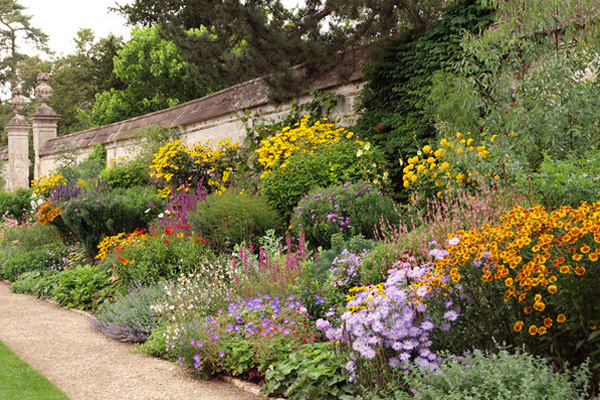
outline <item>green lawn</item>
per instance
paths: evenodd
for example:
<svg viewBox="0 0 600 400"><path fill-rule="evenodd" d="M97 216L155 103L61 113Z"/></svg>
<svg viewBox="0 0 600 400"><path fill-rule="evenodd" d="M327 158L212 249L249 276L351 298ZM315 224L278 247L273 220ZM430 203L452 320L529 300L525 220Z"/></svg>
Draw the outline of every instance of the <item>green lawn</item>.
<svg viewBox="0 0 600 400"><path fill-rule="evenodd" d="M34 370L26 363L19 358L5 345L0 340L0 399L5 400L69 400L68 397L43 376Z"/></svg>

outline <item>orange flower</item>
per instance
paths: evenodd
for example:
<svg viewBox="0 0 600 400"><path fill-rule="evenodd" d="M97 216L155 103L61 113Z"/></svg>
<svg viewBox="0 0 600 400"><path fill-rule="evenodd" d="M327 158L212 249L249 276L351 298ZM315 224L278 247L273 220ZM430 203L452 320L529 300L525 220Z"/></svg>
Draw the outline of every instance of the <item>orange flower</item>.
<svg viewBox="0 0 600 400"><path fill-rule="evenodd" d="M597 261L599 257L597 253L595 251L594 253L590 253L588 256L590 260L595 262L596 261Z"/></svg>
<svg viewBox="0 0 600 400"><path fill-rule="evenodd" d="M536 310L540 312L545 310L545 304L542 302L536 302L533 307Z"/></svg>
<svg viewBox="0 0 600 400"><path fill-rule="evenodd" d="M543 327L543 326L539 328L537 332L539 335L543 335L547 332L546 327Z"/></svg>
<svg viewBox="0 0 600 400"><path fill-rule="evenodd" d="M544 321L544 326L548 328L550 328L552 326L553 322L554 321L550 318L545 318Z"/></svg>
<svg viewBox="0 0 600 400"><path fill-rule="evenodd" d="M538 328L534 325L531 325L528 330L528 331L530 335L534 335L538 332Z"/></svg>
<svg viewBox="0 0 600 400"><path fill-rule="evenodd" d="M565 265L560 268L560 272L563 274L565 274L569 273L570 269L571 268L567 265Z"/></svg>
<svg viewBox="0 0 600 400"><path fill-rule="evenodd" d="M513 285L513 279L509 277L505 281L506 286L509 287Z"/></svg>
<svg viewBox="0 0 600 400"><path fill-rule="evenodd" d="M580 261L582 259L582 255L578 253L575 253L572 258L573 258L574 261Z"/></svg>
<svg viewBox="0 0 600 400"><path fill-rule="evenodd" d="M577 274L579 276L584 275L586 271L584 267L578 266L575 269L575 274Z"/></svg>
<svg viewBox="0 0 600 400"><path fill-rule="evenodd" d="M564 323L566 320L566 316L562 313L558 315L556 319L558 323Z"/></svg>
<svg viewBox="0 0 600 400"><path fill-rule="evenodd" d="M591 250L589 246L585 245L583 245L580 247L580 251L585 254L589 252Z"/></svg>
<svg viewBox="0 0 600 400"><path fill-rule="evenodd" d="M514 324L513 328L515 332L520 332L522 330L523 326L524 325L522 321L518 321Z"/></svg>
<svg viewBox="0 0 600 400"><path fill-rule="evenodd" d="M557 287L554 285L550 285L549 287L548 285L548 290L551 294L555 294L557 291Z"/></svg>

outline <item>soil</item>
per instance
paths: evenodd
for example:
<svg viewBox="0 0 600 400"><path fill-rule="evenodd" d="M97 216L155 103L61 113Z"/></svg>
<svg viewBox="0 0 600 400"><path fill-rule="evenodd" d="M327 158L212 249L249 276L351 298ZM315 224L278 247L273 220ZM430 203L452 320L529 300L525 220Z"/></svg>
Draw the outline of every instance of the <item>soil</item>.
<svg viewBox="0 0 600 400"><path fill-rule="evenodd" d="M262 398L221 381L204 381L192 378L176 365L167 361L139 354L131 354L132 345L112 340L92 329L89 316L62 308L55 304L26 295L15 294L10 291L8 282L0 282L0 339L20 357L59 388L72 400L218 400L257 400ZM22 399L2 399L7 400L26 400Z"/></svg>

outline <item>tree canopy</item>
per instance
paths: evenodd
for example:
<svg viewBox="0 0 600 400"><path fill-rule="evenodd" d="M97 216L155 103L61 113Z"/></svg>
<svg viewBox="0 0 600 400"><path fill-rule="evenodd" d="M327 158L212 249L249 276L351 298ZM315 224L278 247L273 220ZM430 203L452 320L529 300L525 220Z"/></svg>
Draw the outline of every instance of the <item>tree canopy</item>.
<svg viewBox="0 0 600 400"><path fill-rule="evenodd" d="M341 51L362 43L395 34L406 27L423 29L438 16L439 8L448 1L442 0L413 1L409 0L307 0L304 5L291 9L285 8L280 0L136 0L130 5L125 5L118 8L131 24L155 25L160 26L161 34L175 43L181 51L184 60L189 64L190 74L200 87L214 87L215 83L227 86L263 75L273 88L272 97L276 100L292 97L306 84L306 80L319 76L339 63ZM291 67L302 64L303 69L292 75Z"/></svg>
<svg viewBox="0 0 600 400"><path fill-rule="evenodd" d="M187 75L187 65L183 60L178 48L171 42L161 38L156 27L148 28L133 28L131 41L127 42L114 58L114 75L124 83L124 88L111 88L96 95L92 119L99 126L170 107L206 94L207 90L202 89Z"/></svg>
<svg viewBox="0 0 600 400"><path fill-rule="evenodd" d="M8 84L12 86L16 85L17 73L17 64L28 57L22 51L22 44L28 44L33 46L37 49L47 52L49 51L47 44L48 39L47 35L38 28L31 25L31 16L24 14L25 7L19 4L14 0L0 0L0 84L4 86Z"/></svg>

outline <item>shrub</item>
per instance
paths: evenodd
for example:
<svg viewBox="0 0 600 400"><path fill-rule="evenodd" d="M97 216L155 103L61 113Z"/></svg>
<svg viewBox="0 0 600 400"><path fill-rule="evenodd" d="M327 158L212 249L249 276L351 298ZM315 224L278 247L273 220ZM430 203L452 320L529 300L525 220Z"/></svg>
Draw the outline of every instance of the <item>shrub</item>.
<svg viewBox="0 0 600 400"><path fill-rule="evenodd" d="M332 234L341 233L347 239L359 234L368 239L372 239L382 219L391 226L396 226L401 221L394 207L393 200L379 192L367 183L361 184L347 184L334 186L324 189L318 188L308 193L298 204L293 213L292 224L295 230L302 230L305 234L307 240L314 247L330 247Z"/></svg>
<svg viewBox="0 0 600 400"><path fill-rule="evenodd" d="M276 212L266 202L261 196L230 190L221 195L214 194L207 197L205 201L199 204L194 212L190 212L189 219L193 230L202 233L214 249L221 251L243 242L256 243L258 237L262 236L270 229L280 229L281 221Z"/></svg>
<svg viewBox="0 0 600 400"><path fill-rule="evenodd" d="M387 174L383 157L379 149L367 142L342 140L330 145L317 147L313 153L300 153L292 155L262 179L261 186L262 192L283 217L290 217L293 209L304 196L313 188L342 184L346 182L370 182L384 191L388 183Z"/></svg>
<svg viewBox="0 0 600 400"><path fill-rule="evenodd" d="M212 144L209 140L203 144L199 142L190 147L179 140L168 143L159 149L154 158L152 165L150 165L151 177L157 180L163 197L167 197L180 190L184 189L186 184L194 187L200 183L210 192L223 193L228 185L229 177L234 170L239 160L239 143L231 144L231 139L219 141L215 149L211 148Z"/></svg>
<svg viewBox="0 0 600 400"><path fill-rule="evenodd" d="M96 254L98 245L104 237L117 234L121 232L131 232L138 228L147 228L149 224L158 214L158 210L149 206L150 201L156 201L155 194L151 191L135 188L122 192L101 190L87 193L69 201L62 211L62 221L74 236L83 243L88 254L92 259Z"/></svg>
<svg viewBox="0 0 600 400"><path fill-rule="evenodd" d="M258 155L258 161L264 169L262 176L263 177L269 174L272 168L276 169L277 165L286 162L284 161L294 154L311 154L315 152L317 148L334 144L338 142L343 138L350 139L354 134L345 130L344 128L335 128L333 123L328 123L326 119L310 124L311 116L305 114L300 121L293 126L283 127L280 132L276 133L273 137L261 141L261 146L255 151Z"/></svg>
<svg viewBox="0 0 600 400"><path fill-rule="evenodd" d="M146 341L147 339L157 326L159 320L159 316L153 309L154 304L162 300L166 294L165 286L159 284L155 284L147 287L143 287L139 285L135 285L130 288L126 294L119 293L115 297L114 301L104 302L98 309L97 316L92 322L92 326L100 332L113 338L121 341L138 343Z"/></svg>
<svg viewBox="0 0 600 400"><path fill-rule="evenodd" d="M192 235L188 232L183 232L185 228L178 233L167 227L164 232L156 231L148 233L144 231L137 231L127 235L123 233L110 237L105 238L99 247L98 259L102 260L100 265L110 268L123 285L127 286L137 282L141 284L150 284L164 280L176 279L180 274L193 271L201 265L213 259L213 254L207 247L203 238Z"/></svg>
<svg viewBox="0 0 600 400"><path fill-rule="evenodd" d="M97 144L92 147L91 153L84 159L80 162L77 161L77 154L73 152L71 153L64 153L62 159L58 161L60 165L55 173L63 176L67 182L76 182L80 180L89 180L96 179L106 166L106 162L107 154L105 148L101 144Z"/></svg>
<svg viewBox="0 0 600 400"><path fill-rule="evenodd" d="M130 188L138 186L147 185L150 183L150 173L147 165L146 165L140 161L133 160L129 160L122 163L110 165L99 174L99 177L106 180L110 188Z"/></svg>
<svg viewBox="0 0 600 400"><path fill-rule="evenodd" d="M454 356L445 356L437 371L414 368L411 372L403 377L411 391L410 395L406 390L396 392L393 398L400 399L431 400L460 400L465 399L480 400L499 400L503 399L532 400L556 399L560 400L588 398L587 394L590 374L589 367L585 364L570 371L559 373L553 370L544 359L524 353L512 354L505 350L500 350L498 354L487 355L477 351L460 357ZM362 396L367 400L388 399L392 397L389 388L380 387Z"/></svg>
<svg viewBox="0 0 600 400"><path fill-rule="evenodd" d="M53 297L59 304L68 308L73 308L86 309L93 308L95 304L102 302L104 298L110 299L113 294L111 289L107 289L110 284L111 271L101 266L87 264L63 271L56 276Z"/></svg>
<svg viewBox="0 0 600 400"><path fill-rule="evenodd" d="M32 190L23 188L13 193L2 191L0 191L0 213L18 220L21 221L27 216L30 209L30 205Z"/></svg>
<svg viewBox="0 0 600 400"><path fill-rule="evenodd" d="M285 396L288 400L329 399L337 399L348 400L355 399L355 386L348 382L347 375L336 356L333 347L333 342L326 343L316 343L304 345L299 351L290 352L269 367L265 375L266 383L261 388L261 392L269 397L276 394Z"/></svg>

